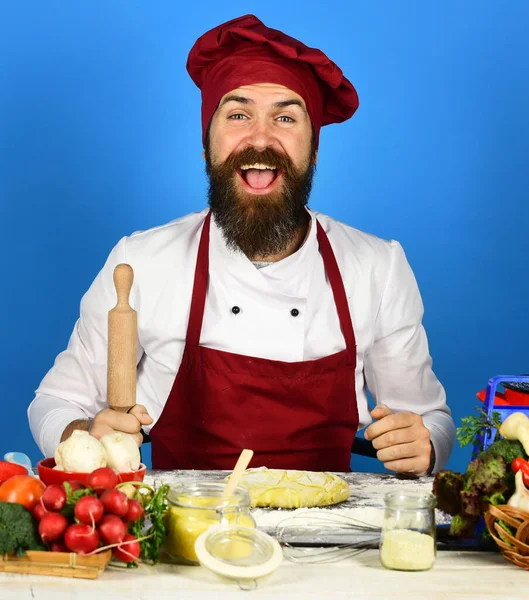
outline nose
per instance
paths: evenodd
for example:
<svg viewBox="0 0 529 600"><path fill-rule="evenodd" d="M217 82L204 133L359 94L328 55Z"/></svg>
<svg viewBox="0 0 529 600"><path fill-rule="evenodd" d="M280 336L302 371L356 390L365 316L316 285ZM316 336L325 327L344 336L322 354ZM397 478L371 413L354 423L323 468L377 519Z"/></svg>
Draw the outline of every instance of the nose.
<svg viewBox="0 0 529 600"><path fill-rule="evenodd" d="M271 124L267 120L255 119L249 131L248 130L247 141L248 145L259 151L262 151L272 146L275 140Z"/></svg>

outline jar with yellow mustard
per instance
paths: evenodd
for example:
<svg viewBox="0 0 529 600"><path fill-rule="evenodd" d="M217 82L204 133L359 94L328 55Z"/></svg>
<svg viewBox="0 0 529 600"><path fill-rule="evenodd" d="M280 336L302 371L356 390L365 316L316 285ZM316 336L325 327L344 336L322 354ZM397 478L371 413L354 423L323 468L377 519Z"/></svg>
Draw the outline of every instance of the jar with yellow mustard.
<svg viewBox="0 0 529 600"><path fill-rule="evenodd" d="M166 534L163 549L167 559L194 564L198 564L198 560L195 550L195 543L198 537L211 526L217 524L226 524L255 528L255 522L250 513L250 499L247 489L242 486L237 486L232 496L226 499L222 498L227 483L196 480L172 485L167 497L168 507L165 518ZM230 547L230 554L237 553L237 547Z"/></svg>

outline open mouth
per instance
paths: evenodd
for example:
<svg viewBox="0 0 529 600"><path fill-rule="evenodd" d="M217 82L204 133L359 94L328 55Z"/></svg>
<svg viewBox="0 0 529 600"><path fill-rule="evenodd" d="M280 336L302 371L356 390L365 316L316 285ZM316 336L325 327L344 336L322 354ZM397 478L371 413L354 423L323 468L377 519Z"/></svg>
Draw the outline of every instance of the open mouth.
<svg viewBox="0 0 529 600"><path fill-rule="evenodd" d="M241 166L237 171L244 185L247 190L257 194L264 194L270 192L279 180L281 176L281 172L273 165L269 165L261 163L256 163L254 164Z"/></svg>

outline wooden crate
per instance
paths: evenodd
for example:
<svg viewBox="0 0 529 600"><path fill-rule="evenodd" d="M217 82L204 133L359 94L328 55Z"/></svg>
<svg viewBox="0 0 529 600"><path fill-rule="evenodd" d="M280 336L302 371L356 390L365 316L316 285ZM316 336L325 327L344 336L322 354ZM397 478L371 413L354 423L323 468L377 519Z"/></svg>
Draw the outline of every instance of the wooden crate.
<svg viewBox="0 0 529 600"><path fill-rule="evenodd" d="M75 553L40 551L28 551L25 556L4 555L0 557L0 572L55 576L88 579L96 579L104 570L110 561L112 554L111 549L91 556L83 556Z"/></svg>

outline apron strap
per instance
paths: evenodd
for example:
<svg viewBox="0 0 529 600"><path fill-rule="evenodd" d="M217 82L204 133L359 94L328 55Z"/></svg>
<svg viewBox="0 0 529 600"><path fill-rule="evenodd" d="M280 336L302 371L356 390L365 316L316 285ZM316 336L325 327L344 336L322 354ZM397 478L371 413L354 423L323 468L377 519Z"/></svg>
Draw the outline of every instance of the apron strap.
<svg viewBox="0 0 529 600"><path fill-rule="evenodd" d="M345 290L339 268L333 251L331 245L325 232L319 221L316 218L317 230L317 238L325 269L331 286L339 319L347 350L352 357L356 357L356 342L349 307Z"/></svg>
<svg viewBox="0 0 529 600"><path fill-rule="evenodd" d="M204 221L199 244L192 296L190 313L186 339L186 343L195 346L199 345L207 291L209 268L209 250L211 211L209 211ZM318 220L316 218L317 232L317 238L324 265L331 287L346 347L351 356L355 356L356 350L356 342L344 285L335 256L327 236Z"/></svg>
<svg viewBox="0 0 529 600"><path fill-rule="evenodd" d="M205 219L202 230L199 245L195 273L190 313L186 339L186 344L190 344L197 347L199 344L204 312L207 290L209 267L209 247L210 231L211 211L209 211Z"/></svg>

